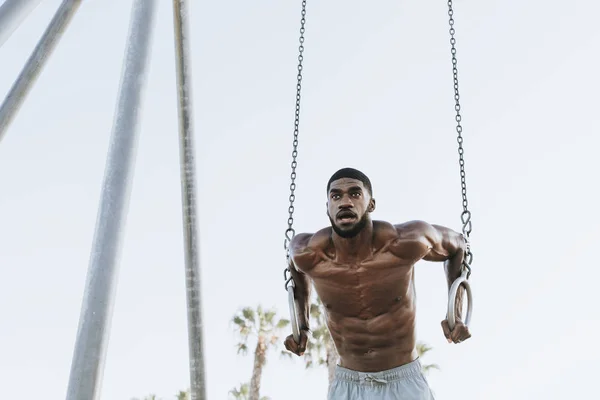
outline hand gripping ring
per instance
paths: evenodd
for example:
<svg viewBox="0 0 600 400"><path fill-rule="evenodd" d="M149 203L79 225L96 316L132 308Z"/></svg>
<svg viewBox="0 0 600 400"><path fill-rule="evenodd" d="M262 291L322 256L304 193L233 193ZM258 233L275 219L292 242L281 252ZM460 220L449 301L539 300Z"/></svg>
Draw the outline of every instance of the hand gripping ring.
<svg viewBox="0 0 600 400"><path fill-rule="evenodd" d="M295 288L294 282L292 278L290 278L290 284L286 287L288 294L288 298L291 324L294 341L298 344L300 343L300 333L298 319L296 303L294 293L294 286Z"/></svg>
<svg viewBox="0 0 600 400"><path fill-rule="evenodd" d="M468 327L470 323L472 312L472 294L470 285L468 279L469 271L466 267L462 273L460 277L455 280L451 287L449 291L449 297L447 315L447 319L450 330L453 330L456 324L456 318L455 314L456 300L458 290L461 285L464 286L467 296L467 312L464 324Z"/></svg>

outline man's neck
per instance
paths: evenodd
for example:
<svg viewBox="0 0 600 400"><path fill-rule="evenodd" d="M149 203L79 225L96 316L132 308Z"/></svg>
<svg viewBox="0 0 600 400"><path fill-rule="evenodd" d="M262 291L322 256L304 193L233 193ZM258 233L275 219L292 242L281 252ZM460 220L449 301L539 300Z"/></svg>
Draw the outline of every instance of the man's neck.
<svg viewBox="0 0 600 400"><path fill-rule="evenodd" d="M372 254L373 238L373 224L371 220L369 220L361 231L355 236L351 238L343 238L334 231L332 233L332 239L336 252L336 258L339 262L343 262L357 259L361 260L370 257Z"/></svg>

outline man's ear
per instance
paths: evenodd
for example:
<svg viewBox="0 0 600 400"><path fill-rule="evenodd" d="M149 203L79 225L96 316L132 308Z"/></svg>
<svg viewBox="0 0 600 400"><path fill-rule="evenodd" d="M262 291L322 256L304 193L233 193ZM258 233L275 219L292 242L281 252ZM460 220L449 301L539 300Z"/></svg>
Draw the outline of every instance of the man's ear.
<svg viewBox="0 0 600 400"><path fill-rule="evenodd" d="M367 209L369 213L374 211L376 207L376 203L375 199L371 198L369 202L369 205Z"/></svg>

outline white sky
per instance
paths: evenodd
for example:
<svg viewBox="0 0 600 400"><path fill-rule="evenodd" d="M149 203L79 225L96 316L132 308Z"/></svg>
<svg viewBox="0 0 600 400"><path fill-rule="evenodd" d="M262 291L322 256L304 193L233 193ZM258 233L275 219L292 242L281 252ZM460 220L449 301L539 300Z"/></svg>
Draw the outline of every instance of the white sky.
<svg viewBox="0 0 600 400"><path fill-rule="evenodd" d="M447 345L439 325L447 307L442 264L418 263L418 337L435 347L426 361L440 364L443 371L431 373L430 382L440 400L502 399L525 400L595 397L600 370L599 317L595 295L600 275L596 260L600 229L597 152L600 145L599 4L588 0L455 1L469 199L473 213L474 295L473 339L461 345ZM117 93L132 0L85 1L0 146L0 399L21 397L59 399L65 396ZM193 2L192 15L194 87L208 398L225 400L231 387L250 379L252 358L236 356L230 319L240 306L274 306L287 318L287 298L283 286L283 235L286 225L300 1L257 1ZM325 183L332 172L345 165L360 168L372 178L378 207L374 217L396 223L416 218L460 229L460 188L453 115L451 70L445 1L308 1L304 81L296 215L296 231L314 231L328 223L325 213ZM101 399L123 400L153 392L167 398L188 385L187 342L171 2L160 1L133 188ZM326 369L305 372L301 360L282 361L274 354L264 372L262 393L276 400L325 398ZM45 0L0 50L0 94L6 94L61 1Z"/></svg>

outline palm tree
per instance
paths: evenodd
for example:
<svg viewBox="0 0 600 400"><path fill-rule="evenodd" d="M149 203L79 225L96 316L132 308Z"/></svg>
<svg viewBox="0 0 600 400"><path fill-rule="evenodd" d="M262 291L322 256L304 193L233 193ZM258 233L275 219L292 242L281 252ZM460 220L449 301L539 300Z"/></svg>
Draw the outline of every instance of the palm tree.
<svg viewBox="0 0 600 400"><path fill-rule="evenodd" d="M249 396L249 387L250 387L248 383L243 383L245 384L241 384L239 388L236 387L229 392L233 397L236 400L248 400Z"/></svg>
<svg viewBox="0 0 600 400"><path fill-rule="evenodd" d="M176 400L189 400L190 396L189 391L180 391L174 396L176 396ZM142 400L162 400L152 393L151 395L145 396ZM139 398L133 398L130 400L140 400Z"/></svg>
<svg viewBox="0 0 600 400"><path fill-rule="evenodd" d="M418 342L416 345L416 349L420 360L421 359L422 359L425 354L431 350L432 350L432 347L423 342ZM436 369L438 370L440 369L439 365L435 364L422 364L422 371L424 375L427 375L432 369Z"/></svg>
<svg viewBox="0 0 600 400"><path fill-rule="evenodd" d="M236 387L229 392L233 397L233 399L238 400L249 400L250 392L250 384L248 383L242 383L239 388ZM259 399L262 400L270 400L270 398L265 396L264 396Z"/></svg>
<svg viewBox="0 0 600 400"><path fill-rule="evenodd" d="M176 399L177 400L189 400L190 398L190 394L189 390L187 391L180 391L175 395ZM142 400L162 400L152 393L151 395L145 396ZM140 400L139 398L133 398L130 400Z"/></svg>
<svg viewBox="0 0 600 400"><path fill-rule="evenodd" d="M254 356L254 365L249 390L248 400L260 400L260 386L263 369L266 364L266 356L269 348L276 348L279 341L279 335L280 331L288 326L290 321L286 319L277 319L275 309L265 310L259 305L256 310L250 307L244 308L233 317L232 321L235 325L236 331L239 335L240 341L237 345L238 349L238 353L246 354L248 350L248 340L250 336L255 336L257 340Z"/></svg>
<svg viewBox="0 0 600 400"><path fill-rule="evenodd" d="M306 368L317 366L326 366L328 370L329 387L331 385L335 376L335 371L339 358L336 348L327 326L325 313L323 312L322 303L317 296L316 300L311 304L310 309L311 325L313 328L307 344L307 350L305 354L305 360Z"/></svg>

